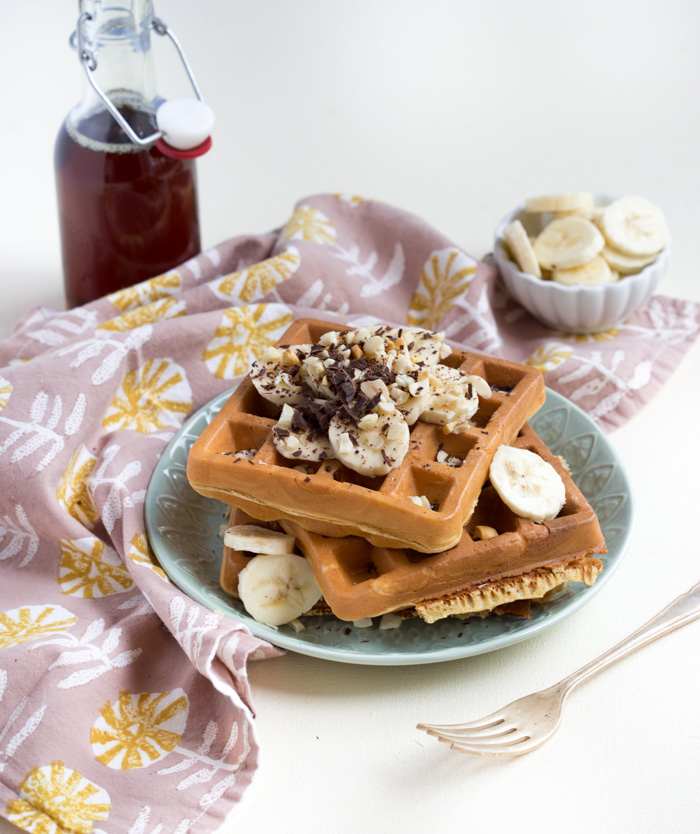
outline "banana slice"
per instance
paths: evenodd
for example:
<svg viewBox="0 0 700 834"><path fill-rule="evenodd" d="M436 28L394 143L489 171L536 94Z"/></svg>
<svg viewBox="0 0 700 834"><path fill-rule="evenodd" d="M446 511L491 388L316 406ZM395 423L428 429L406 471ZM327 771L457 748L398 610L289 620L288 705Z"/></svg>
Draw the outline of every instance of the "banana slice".
<svg viewBox="0 0 700 834"><path fill-rule="evenodd" d="M575 193L567 193L551 195L546 195L527 199L525 203L526 210L533 213L556 212L591 211L594 207L594 199L592 193L588 192L579 192Z"/></svg>
<svg viewBox="0 0 700 834"><path fill-rule="evenodd" d="M328 435L335 457L349 468L361 474L372 476L384 475L400 465L408 450L410 434L408 426L402 414L397 409L388 414L370 413L364 417L356 424L342 411L335 414L329 425Z"/></svg>
<svg viewBox="0 0 700 834"><path fill-rule="evenodd" d="M253 384L262 397L269 401L278 405L297 402L302 398L301 380L299 376L300 367L311 346L307 345L296 345L285 349L271 347L266 350L262 357L252 364L250 373Z"/></svg>
<svg viewBox="0 0 700 834"><path fill-rule="evenodd" d="M555 282L568 286L596 286L614 282L619 279L619 273L613 273L608 263L602 256L598 255L590 261L580 266L568 269L553 269L552 278Z"/></svg>
<svg viewBox="0 0 700 834"><path fill-rule="evenodd" d="M669 232L664 215L657 206L645 198L638 196L627 196L616 200L604 208L599 224L605 238L611 247L625 254L642 257L653 255L661 251L668 243Z"/></svg>
<svg viewBox="0 0 700 834"><path fill-rule="evenodd" d="M302 556L290 553L272 555L264 554L253 557L239 575L238 593L248 613L257 621L275 626L288 623L310 610L321 597L322 593L314 576L310 563Z"/></svg>
<svg viewBox="0 0 700 834"><path fill-rule="evenodd" d="M272 440L278 452L287 458L309 461L320 461L333 457L333 450L327 437L315 427L309 426L302 414L285 403L278 421L272 429Z"/></svg>
<svg viewBox="0 0 700 834"><path fill-rule="evenodd" d="M257 525L234 525L226 530L224 534L224 544L233 550L249 552L256 554L279 555L294 552L295 540L293 536Z"/></svg>
<svg viewBox="0 0 700 834"><path fill-rule="evenodd" d="M479 408L479 397L486 399L491 397L491 389L484 379L476 375L468 375L457 369L444 365L438 365L430 370L431 394L428 404L420 416L421 421L442 425L454 422L460 423L470 419Z"/></svg>
<svg viewBox="0 0 700 834"><path fill-rule="evenodd" d="M399 367L395 367L398 357L405 354L416 366L433 366L451 354L451 347L444 342L445 332L433 332L417 327L407 327L392 328L385 331L384 335L396 348L397 357L393 359L392 368L395 372L405 372Z"/></svg>
<svg viewBox="0 0 700 834"><path fill-rule="evenodd" d="M657 256L656 254L648 256L630 256L618 251L607 245L606 244L601 253L602 257L607 261L608 265L622 275L629 275L638 273L645 267L655 261Z"/></svg>
<svg viewBox="0 0 700 834"><path fill-rule="evenodd" d="M522 224L519 220L514 220L505 227L504 232L504 238L509 248L512 255L520 269L524 272L535 276L541 278L542 274L540 268L533 246Z"/></svg>
<svg viewBox="0 0 700 834"><path fill-rule="evenodd" d="M489 479L503 501L516 515L538 522L552 520L557 516L565 502L565 489L563 481L555 469L538 455L528 450L504 445L498 448L492 460L489 471Z"/></svg>
<svg viewBox="0 0 700 834"><path fill-rule="evenodd" d="M431 396L431 386L429 374L427 368L420 371L415 371L411 374L397 374L394 382L388 386L389 395L395 406L401 412L408 426L413 425L427 406Z"/></svg>
<svg viewBox="0 0 700 834"><path fill-rule="evenodd" d="M534 245L534 250L540 266L546 269L567 269L587 263L600 253L604 246L606 240L593 223L580 217L572 216L551 221L538 236Z"/></svg>

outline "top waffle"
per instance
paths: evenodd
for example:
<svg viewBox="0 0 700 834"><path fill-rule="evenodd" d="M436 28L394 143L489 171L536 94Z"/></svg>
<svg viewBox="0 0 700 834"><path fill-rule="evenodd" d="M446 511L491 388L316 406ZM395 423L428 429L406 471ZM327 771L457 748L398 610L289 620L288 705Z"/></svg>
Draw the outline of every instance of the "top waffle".
<svg viewBox="0 0 700 834"><path fill-rule="evenodd" d="M418 421L409 426L405 455L385 473L369 476L349 467L318 443L309 451L320 460L308 461L288 449L282 455L278 447L287 440L279 430L286 404L283 396L275 403L262 396L250 376L245 378L189 452L187 474L192 487L198 492L236 506L258 520L292 520L308 531L332 537L360 535L379 547L407 547L423 552L439 552L454 546L461 536L464 523L470 518L496 449L516 437L521 427L544 402L545 390L540 372L528 366L466 352L440 351L440 357L431 357L445 375L458 370L485 380L492 390L489 398L479 398L477 411L456 426ZM317 345L323 335L332 331L345 332L332 323L313 320L297 320L278 342L294 362L294 345ZM414 371L411 392L419 395L423 375ZM400 340L401 328L391 331L391 339ZM416 358L419 368L422 363L419 348Z"/></svg>

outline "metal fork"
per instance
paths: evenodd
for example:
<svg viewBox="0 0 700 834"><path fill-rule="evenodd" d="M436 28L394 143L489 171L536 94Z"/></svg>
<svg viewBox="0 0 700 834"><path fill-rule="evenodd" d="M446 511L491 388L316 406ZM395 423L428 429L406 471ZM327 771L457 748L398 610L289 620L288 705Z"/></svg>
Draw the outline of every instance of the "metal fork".
<svg viewBox="0 0 700 834"><path fill-rule="evenodd" d="M611 649L550 688L523 697L476 721L453 725L419 724L417 728L451 745L457 751L485 756L518 756L529 752L541 746L554 734L560 725L564 703L570 692L579 685L613 663L662 636L691 622L700 616L700 582L680 596L645 624Z"/></svg>

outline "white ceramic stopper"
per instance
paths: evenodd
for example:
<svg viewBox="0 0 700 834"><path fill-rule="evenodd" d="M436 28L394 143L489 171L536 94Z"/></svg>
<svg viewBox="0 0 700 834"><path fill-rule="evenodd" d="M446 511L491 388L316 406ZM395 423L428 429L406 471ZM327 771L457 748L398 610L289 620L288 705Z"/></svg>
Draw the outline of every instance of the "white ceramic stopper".
<svg viewBox="0 0 700 834"><path fill-rule="evenodd" d="M196 99L173 99L164 102L158 109L156 113L156 120L158 128L163 134L163 138L169 145L178 150L189 150L201 144L210 136L214 125L214 114L211 108L203 102Z"/></svg>

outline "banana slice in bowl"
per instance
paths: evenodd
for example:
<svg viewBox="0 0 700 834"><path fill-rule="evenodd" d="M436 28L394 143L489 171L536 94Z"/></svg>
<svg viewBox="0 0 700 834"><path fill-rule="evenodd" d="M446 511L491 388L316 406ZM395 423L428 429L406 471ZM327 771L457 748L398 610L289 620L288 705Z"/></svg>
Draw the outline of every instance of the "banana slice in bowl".
<svg viewBox="0 0 700 834"><path fill-rule="evenodd" d="M532 198L507 214L496 228L493 258L508 293L540 322L556 331L575 333L596 333L619 327L653 295L667 269L671 255L671 237L662 211L646 198L632 196L617 198L601 193L576 192ZM533 267L533 256L538 268Z"/></svg>

